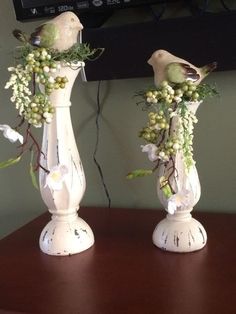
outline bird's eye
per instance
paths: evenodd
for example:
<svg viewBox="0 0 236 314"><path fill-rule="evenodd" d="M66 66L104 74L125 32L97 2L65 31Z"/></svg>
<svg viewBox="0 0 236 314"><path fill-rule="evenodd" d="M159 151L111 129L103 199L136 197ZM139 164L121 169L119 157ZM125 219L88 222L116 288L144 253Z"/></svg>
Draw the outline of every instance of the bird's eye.
<svg viewBox="0 0 236 314"><path fill-rule="evenodd" d="M75 20L72 16L71 21L72 22L76 21Z"/></svg>

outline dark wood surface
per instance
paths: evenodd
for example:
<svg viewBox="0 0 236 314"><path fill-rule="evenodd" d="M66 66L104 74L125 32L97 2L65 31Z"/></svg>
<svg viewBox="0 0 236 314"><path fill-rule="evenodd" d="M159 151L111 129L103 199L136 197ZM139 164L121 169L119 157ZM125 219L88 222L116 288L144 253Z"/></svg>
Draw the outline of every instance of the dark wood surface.
<svg viewBox="0 0 236 314"><path fill-rule="evenodd" d="M0 241L0 313L83 314L222 314L236 314L236 214L209 214L193 212L194 216L202 222L208 234L208 245L199 252L183 254L163 252L153 245L151 238L154 227L165 215L164 211L124 209L81 208L80 214L90 225L94 232L96 241L94 246L85 252L76 255L65 257L55 257L46 255L39 250L38 239L42 229L49 219L49 214L45 214Z"/></svg>

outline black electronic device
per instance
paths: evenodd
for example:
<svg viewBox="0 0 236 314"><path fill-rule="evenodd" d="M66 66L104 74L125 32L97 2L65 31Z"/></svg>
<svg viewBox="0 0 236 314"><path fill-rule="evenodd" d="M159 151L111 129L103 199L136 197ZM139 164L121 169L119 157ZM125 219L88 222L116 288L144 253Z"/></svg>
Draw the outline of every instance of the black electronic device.
<svg viewBox="0 0 236 314"><path fill-rule="evenodd" d="M21 21L54 16L66 11L73 11L78 15L84 27L82 34L82 41L90 44L93 48L98 47L102 47L106 49L100 58L94 62L86 62L86 76L88 81L93 80L105 80L153 76L153 72L147 61L153 51L160 49L165 49L185 59L198 66L214 61L218 62L217 70L223 71L236 69L236 47L233 30L236 28L236 11L228 10L217 13L212 13L200 11L200 14L185 17L166 19L155 18L151 21L147 22L109 27L99 27L112 10L138 6L142 7L156 3L163 4L176 1L158 0L63 0L13 0L17 19ZM190 1L185 1L187 6Z"/></svg>
<svg viewBox="0 0 236 314"><path fill-rule="evenodd" d="M172 2L174 1L154 0L63 0L13 0L16 16L17 20L23 21L29 19L42 18L59 14L66 11L72 11L78 14L89 13L94 13L107 11L116 9L120 9L124 8L141 6L158 3L168 2Z"/></svg>

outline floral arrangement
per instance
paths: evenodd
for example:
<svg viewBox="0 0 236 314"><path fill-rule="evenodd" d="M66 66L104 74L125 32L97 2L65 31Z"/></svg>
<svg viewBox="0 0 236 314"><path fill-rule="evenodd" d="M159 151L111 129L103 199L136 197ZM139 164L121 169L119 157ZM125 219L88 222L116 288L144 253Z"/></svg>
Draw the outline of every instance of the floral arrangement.
<svg viewBox="0 0 236 314"><path fill-rule="evenodd" d="M197 102L201 102L207 97L217 95L216 87L212 87L207 84L203 84L195 85L190 79L180 84L171 84L166 81L162 82L159 87L141 91L136 94L141 99L137 104L142 105L142 109L148 112L148 119L147 124L143 127L139 133L139 137L147 143L141 146L143 152L147 153L149 160L154 163L153 169L138 169L131 172L127 175L128 179L149 175L159 170L161 165L168 165L169 171L167 171L168 175L160 177L160 186L166 198L171 201L174 195L178 196L171 182L171 178L175 173L175 157L177 153L181 151L183 155L185 168L187 172L195 163L193 156L193 133L194 125L198 121L194 112L190 109L190 105ZM177 128L172 132L173 123L176 118L178 119ZM186 195L180 198L186 198ZM175 205L176 208L176 200Z"/></svg>
<svg viewBox="0 0 236 314"><path fill-rule="evenodd" d="M0 168L4 168L19 162L26 151L31 151L30 168L30 173L34 186L37 187L37 181L35 177L35 172L41 167L48 175L48 183L53 178L60 178L64 176L66 172L64 168L62 172L59 168L52 171L44 168L40 163L41 149L33 133L33 127L40 128L45 123L50 123L53 117L54 109L49 97L52 91L65 88L68 81L67 77L52 76L60 67L60 63L64 63L74 68L79 64L78 62L88 59L93 60L99 56L103 51L103 49L91 49L88 44L75 44L70 49L60 52L51 48L46 48L36 47L26 43L16 49L15 65L8 68L10 75L10 80L5 84L5 89L12 89L11 101L15 106L18 113L19 123L14 127L4 124L0 124L0 130L7 139L11 142L20 141L19 151L16 157L0 162Z"/></svg>

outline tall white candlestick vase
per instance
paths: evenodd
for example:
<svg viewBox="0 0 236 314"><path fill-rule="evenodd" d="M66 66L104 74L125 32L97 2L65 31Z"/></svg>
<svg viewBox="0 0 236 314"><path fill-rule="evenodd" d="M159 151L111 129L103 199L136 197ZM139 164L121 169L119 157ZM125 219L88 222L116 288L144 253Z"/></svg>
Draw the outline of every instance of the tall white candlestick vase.
<svg viewBox="0 0 236 314"><path fill-rule="evenodd" d="M84 64L81 62L73 66L65 64L61 64L56 73L51 74L54 77L67 77L68 81L64 89L54 90L50 96L50 100L55 109L55 112L51 123L45 123L42 144L42 152L40 162L41 166L50 172L56 181L57 176L63 175L58 169L64 169L65 174L62 182L60 188L52 188L48 182L48 172L41 168L39 174L39 179L41 194L44 201L52 215L52 219L44 228L41 233L39 242L41 250L46 254L59 256L75 254L83 251L94 245L94 236L92 231L88 224L78 216L77 212L86 187L84 171L77 147L72 126L70 111L71 104L70 99L72 88L75 80L81 68ZM58 170L53 174L54 169Z"/></svg>
<svg viewBox="0 0 236 314"><path fill-rule="evenodd" d="M190 213L200 197L201 191L197 170L194 164L187 169L183 151L179 151L174 158L167 163L161 165L158 174L158 178L157 191L159 199L167 212L169 206L171 206L170 202L175 206L175 210L173 214L168 213L165 219L160 222L156 227L153 233L153 243L161 249L173 252L190 252L198 250L205 246L207 239L207 234L202 224L192 217ZM167 178L174 191L172 199L166 197L161 183L161 178ZM173 117L172 125L170 131L173 135L178 130L180 118L178 115ZM188 108L195 114L196 111L200 103L198 102L188 103Z"/></svg>

